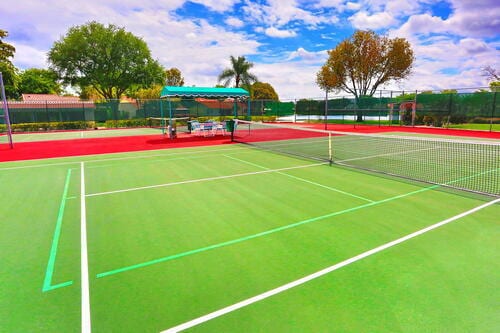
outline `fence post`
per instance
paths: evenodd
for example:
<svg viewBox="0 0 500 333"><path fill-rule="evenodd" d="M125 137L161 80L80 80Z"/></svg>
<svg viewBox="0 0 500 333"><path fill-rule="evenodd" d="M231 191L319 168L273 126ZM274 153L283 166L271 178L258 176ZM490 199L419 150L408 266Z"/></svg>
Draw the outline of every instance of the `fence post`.
<svg viewBox="0 0 500 333"><path fill-rule="evenodd" d="M9 143L10 148L13 149L12 129L11 124L9 109L7 101L3 79L3 75L1 71L0 74L0 93L3 104L4 117L6 125L7 131L7 135Z"/></svg>
<svg viewBox="0 0 500 333"><path fill-rule="evenodd" d="M389 126L392 126L393 120L393 106L391 106L391 108L389 118ZM394 103L393 98L393 92L391 89L390 94L390 102L393 103Z"/></svg>
<svg viewBox="0 0 500 333"><path fill-rule="evenodd" d="M492 109L490 121L490 127L489 131L492 132L493 118L495 114L496 104L496 98L497 92L495 88L493 99L492 108Z"/></svg>
<svg viewBox="0 0 500 333"><path fill-rule="evenodd" d="M296 103L296 99L294 99L293 102L293 112L294 116L293 121L295 124L297 120L297 116L296 114L297 110Z"/></svg>
<svg viewBox="0 0 500 333"><path fill-rule="evenodd" d="M45 101L45 105L46 113L47 123L50 123L49 111L48 110L47 100Z"/></svg>
<svg viewBox="0 0 500 333"><path fill-rule="evenodd" d="M451 92L449 95L448 112L448 118L446 126L446 128L449 128L449 126L452 110L452 99L453 95Z"/></svg>
<svg viewBox="0 0 500 333"><path fill-rule="evenodd" d="M382 103L381 105L382 99L382 91L379 91L379 99L378 116L378 127L381 127L381 107Z"/></svg>
<svg viewBox="0 0 500 333"><path fill-rule="evenodd" d="M84 102L82 100L82 114L83 118L82 116L83 122L86 124L84 125L86 130L87 127L86 122L85 105Z"/></svg>

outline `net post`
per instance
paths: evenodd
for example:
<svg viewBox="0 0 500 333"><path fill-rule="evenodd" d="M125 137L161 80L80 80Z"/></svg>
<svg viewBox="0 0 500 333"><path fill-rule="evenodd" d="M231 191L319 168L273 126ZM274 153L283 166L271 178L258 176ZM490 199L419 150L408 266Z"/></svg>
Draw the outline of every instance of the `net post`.
<svg viewBox="0 0 500 333"><path fill-rule="evenodd" d="M13 149L12 130L11 126L9 113L7 101L6 97L4 84L3 79L3 75L1 71L0 73L0 84L1 90L0 90L2 97L4 113L4 117L6 125L8 138L10 149Z"/></svg>

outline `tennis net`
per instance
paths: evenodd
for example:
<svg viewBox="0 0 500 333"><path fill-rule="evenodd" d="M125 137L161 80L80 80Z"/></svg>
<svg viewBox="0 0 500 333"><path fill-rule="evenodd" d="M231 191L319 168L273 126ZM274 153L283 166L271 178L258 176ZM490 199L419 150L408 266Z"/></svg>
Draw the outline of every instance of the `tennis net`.
<svg viewBox="0 0 500 333"><path fill-rule="evenodd" d="M281 153L330 162L339 165L356 168L458 189L500 197L500 143L482 141L417 137L351 133L318 130L289 125L260 123L239 120L233 135L234 141Z"/></svg>

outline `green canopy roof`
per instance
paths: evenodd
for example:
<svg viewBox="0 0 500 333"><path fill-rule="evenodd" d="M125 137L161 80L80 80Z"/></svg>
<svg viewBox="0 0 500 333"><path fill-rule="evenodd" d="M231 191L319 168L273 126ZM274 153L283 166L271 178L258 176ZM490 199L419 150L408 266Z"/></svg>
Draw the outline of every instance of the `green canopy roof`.
<svg viewBox="0 0 500 333"><path fill-rule="evenodd" d="M162 90L160 98L173 97L238 97L249 97L249 92L241 88L223 88L201 87L185 87L169 86L165 86Z"/></svg>

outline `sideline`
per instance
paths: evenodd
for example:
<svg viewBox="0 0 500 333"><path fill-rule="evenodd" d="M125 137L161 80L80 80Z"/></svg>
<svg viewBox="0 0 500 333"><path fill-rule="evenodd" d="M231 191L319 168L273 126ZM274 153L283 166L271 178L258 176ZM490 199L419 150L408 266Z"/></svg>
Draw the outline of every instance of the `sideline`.
<svg viewBox="0 0 500 333"><path fill-rule="evenodd" d="M50 253L45 276L42 289L42 292L45 292L59 288L64 287L71 285L74 281L69 281L54 285L52 285L52 279L55 267L58 246L61 233L64 213L66 202L68 198L67 196L68 192L71 175L71 169L68 169L67 173L62 197L58 213L56 225L54 232Z"/></svg>
<svg viewBox="0 0 500 333"><path fill-rule="evenodd" d="M331 266L304 277L263 293L234 304L184 323L163 331L160 333L170 333L179 332L198 325L237 310L275 295L283 292L287 290L301 285L346 266L394 246L433 230L492 205L496 203L500 202L500 198L489 202L450 218L392 241Z"/></svg>
<svg viewBox="0 0 500 333"><path fill-rule="evenodd" d="M91 331L90 299L89 284L88 261L87 235L86 218L85 184L84 162L81 162L80 166L81 172L81 192L80 196L81 200L81 324L82 326L81 333L90 333Z"/></svg>

